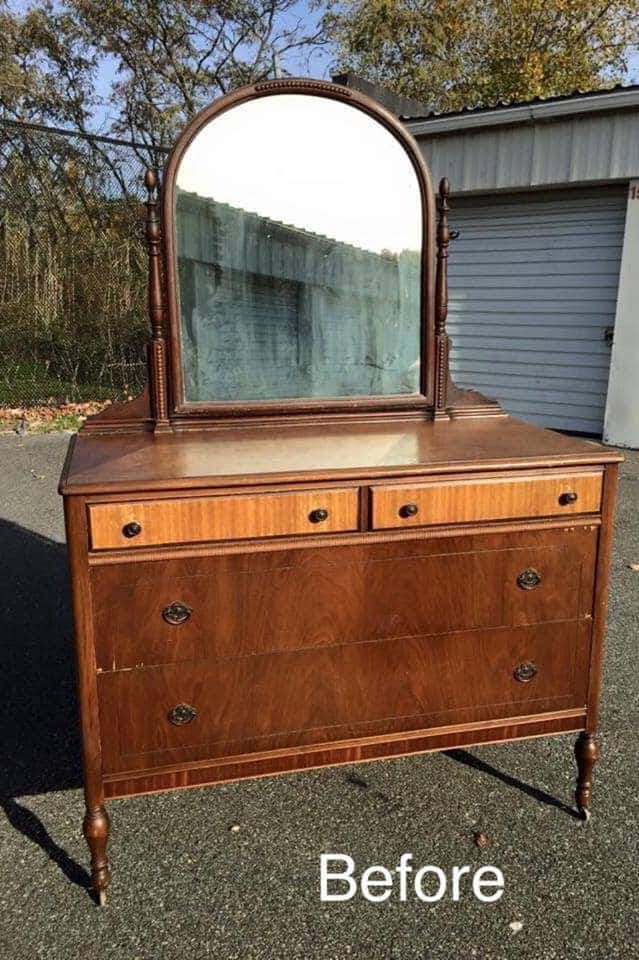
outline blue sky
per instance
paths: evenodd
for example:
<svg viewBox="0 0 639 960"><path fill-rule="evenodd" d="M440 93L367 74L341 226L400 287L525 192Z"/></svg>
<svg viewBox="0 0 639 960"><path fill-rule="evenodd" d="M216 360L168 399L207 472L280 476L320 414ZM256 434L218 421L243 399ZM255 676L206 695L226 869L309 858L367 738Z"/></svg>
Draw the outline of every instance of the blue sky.
<svg viewBox="0 0 639 960"><path fill-rule="evenodd" d="M330 50L323 48L315 48L311 53L307 51L300 53L293 52L284 59L283 65L288 72L296 75L326 78L330 76L332 57ZM318 11L310 9L309 0L299 0L288 13L286 18L292 26L299 19L306 21L310 32L318 22ZM115 75L116 62L112 58L104 61L96 81L96 94L106 99ZM628 75L625 82L630 83L639 82L639 49L630 58ZM109 125L111 111L108 105L95 111L95 126L104 131ZM18 12L24 12L29 5L28 0L10 0L10 7Z"/></svg>
<svg viewBox="0 0 639 960"><path fill-rule="evenodd" d="M330 69L332 57L329 51L323 48L314 48L312 52L306 51L301 53L293 52L284 59L282 65L288 73L301 76L310 76L318 78L328 78L330 74ZM318 21L318 15L316 11L309 10L309 4L304 0L300 0L290 10L283 22L287 26L293 27L300 18L306 21L309 32L315 29ZM110 58L103 63L96 84L96 93L101 97L107 97L116 72L116 62L114 58ZM95 112L95 120L98 127L106 129L109 125L109 111L108 106ZM14 8L24 7L28 4L19 2L14 4Z"/></svg>

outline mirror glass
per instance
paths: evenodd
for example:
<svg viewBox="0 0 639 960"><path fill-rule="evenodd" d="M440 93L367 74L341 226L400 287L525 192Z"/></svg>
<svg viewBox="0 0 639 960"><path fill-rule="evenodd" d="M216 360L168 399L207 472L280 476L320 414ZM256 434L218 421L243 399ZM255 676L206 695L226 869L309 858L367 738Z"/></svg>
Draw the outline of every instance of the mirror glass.
<svg viewBox="0 0 639 960"><path fill-rule="evenodd" d="M184 153L177 173L175 202L184 401L188 403L263 401L280 399L369 397L419 393L422 214L418 179L408 155L393 135L377 121L359 109L339 101L303 94L277 94L241 103L213 119L195 137Z"/></svg>

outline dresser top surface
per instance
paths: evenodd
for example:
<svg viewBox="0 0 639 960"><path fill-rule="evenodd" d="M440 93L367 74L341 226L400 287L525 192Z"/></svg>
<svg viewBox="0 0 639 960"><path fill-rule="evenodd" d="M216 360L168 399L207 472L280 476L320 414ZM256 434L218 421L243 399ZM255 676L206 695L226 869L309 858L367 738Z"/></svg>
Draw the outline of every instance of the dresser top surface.
<svg viewBox="0 0 639 960"><path fill-rule="evenodd" d="M199 488L211 485L221 486L366 478L378 476L435 475L444 473L543 466L567 466L621 461L620 453L594 442L565 436L510 418L434 422L412 421L342 423L251 428L245 427L176 432L171 434L81 432L72 443L59 487L64 494Z"/></svg>

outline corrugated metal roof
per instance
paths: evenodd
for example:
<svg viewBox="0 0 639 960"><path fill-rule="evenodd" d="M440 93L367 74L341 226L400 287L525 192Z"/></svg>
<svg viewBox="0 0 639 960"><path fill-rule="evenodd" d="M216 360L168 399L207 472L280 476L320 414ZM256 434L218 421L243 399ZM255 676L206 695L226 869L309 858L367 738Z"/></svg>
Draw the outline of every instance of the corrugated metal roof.
<svg viewBox="0 0 639 960"><path fill-rule="evenodd" d="M480 193L567 185L590 184L629 180L639 177L639 84L561 98L554 97L522 104L501 105L493 109L471 110L451 115L433 116L429 119L406 121L407 127L417 140L436 183L443 176L449 177L454 193Z"/></svg>
<svg viewBox="0 0 639 960"><path fill-rule="evenodd" d="M525 189L557 185L573 185L628 180L639 176L638 112L621 111L556 118L553 123L533 122L478 128L449 130L444 136L425 130L419 131L418 142L436 183L441 177L448 176L454 193Z"/></svg>
<svg viewBox="0 0 639 960"><path fill-rule="evenodd" d="M420 115L401 115L401 119L405 121L423 121L432 119L437 117L448 118L487 112L494 112L508 108L525 107L537 104L556 103L578 99L580 100L624 91L639 91L639 84L631 84L625 85L620 83L610 87L587 91L575 90L568 94L563 94L547 97L540 96L526 100L516 101L499 100L492 104L466 107L456 111L439 111L433 110Z"/></svg>

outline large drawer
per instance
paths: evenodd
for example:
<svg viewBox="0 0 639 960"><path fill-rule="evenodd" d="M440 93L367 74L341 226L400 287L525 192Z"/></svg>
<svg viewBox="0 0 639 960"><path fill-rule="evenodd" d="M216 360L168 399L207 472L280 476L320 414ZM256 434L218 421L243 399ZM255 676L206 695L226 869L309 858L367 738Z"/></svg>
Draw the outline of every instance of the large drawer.
<svg viewBox="0 0 639 960"><path fill-rule="evenodd" d="M583 618L591 614L597 530L578 526L568 530L524 531L514 535L489 534L369 544L243 553L223 556L101 565L91 568L97 666L103 671L171 662L334 646L397 637L422 635L468 629L522 625Z"/></svg>
<svg viewBox="0 0 639 960"><path fill-rule="evenodd" d="M325 489L265 494L196 497L93 503L88 506L91 545L94 550L214 541L249 539L296 535L320 535L324 533L358 530L359 498L358 489L346 489Z"/></svg>
<svg viewBox="0 0 639 960"><path fill-rule="evenodd" d="M177 763L426 728L448 723L504 718L579 707L585 703L590 635L590 623L565 622L540 626L463 632L300 651L176 664L99 674L98 683L105 774Z"/></svg>
<svg viewBox="0 0 639 960"><path fill-rule="evenodd" d="M372 506L372 525L375 530L403 527L562 516L596 513L600 510L602 483L602 470L580 472L555 472L534 476L528 474L520 476L463 479L406 485L379 485L371 488Z"/></svg>

